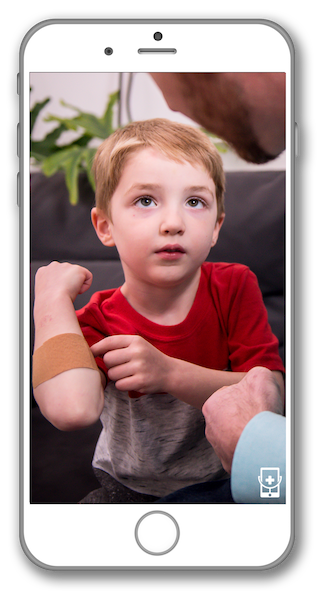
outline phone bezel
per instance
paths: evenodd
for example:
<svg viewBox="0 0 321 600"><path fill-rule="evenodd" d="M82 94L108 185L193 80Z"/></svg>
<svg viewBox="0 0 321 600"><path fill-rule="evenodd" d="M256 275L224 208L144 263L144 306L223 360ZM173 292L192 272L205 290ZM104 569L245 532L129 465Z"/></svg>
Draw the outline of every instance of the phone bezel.
<svg viewBox="0 0 321 600"><path fill-rule="evenodd" d="M20 533L22 545L27 555L38 565L53 569L82 568L123 569L162 569L267 568L281 562L291 549L294 535L293 526L293 369L292 325L293 315L293 218L294 180L294 48L289 36L278 24L264 20L145 19L121 20L68 20L49 20L38 24L27 33L21 45L19 82L20 94L21 149L20 174L20 266L21 300L20 312L21 328L21 406ZM195 39L198 25L215 32L215 44L219 47L221 40L217 30L233 27L233 42L223 57L217 52L215 56L215 71L284 71L287 75L287 95L286 168L287 186L286 255L287 325L286 329L287 361L287 412L288 466L287 505L272 505L202 506L202 512L197 505L171 505L169 512L176 518L185 532L185 545L178 556L177 552L159 557L150 557L140 551L134 539L134 528L139 519L153 505L108 505L109 519L114 524L112 556L107 556L105 544L97 538L103 509L96 506L90 512L79 505L32 505L29 501L29 430L28 397L30 368L28 327L30 311L27 275L29 271L29 241L28 234L29 212L28 165L29 155L28 116L29 106L29 73L42 70L51 71L88 71L94 62L96 72L104 67L106 71L135 72L139 61L138 48L153 45L159 49L160 42L153 39L156 26L168 28L166 47L183 49L175 55L175 64L169 69L168 56L157 54L158 69L155 68L155 55L144 55L141 64L141 72L161 70L201 71L194 66L200 58L194 49L198 47L195 40L193 53L187 42L191 30ZM198 40L203 52L202 71L213 71L213 60L204 49L204 40L213 50L213 41L205 38L203 28ZM235 548L223 551L226 535L225 516L235 540L246 539L251 550L247 554L242 544L235 542ZM126 27L126 45L119 45L119 52L106 57L102 49L107 46L115 47L115 40L119 38L118 27ZM89 36L88 27L95 28L96 34L90 34L92 54L80 45L84 26ZM88 541L81 545L77 541L77 523L88 516L82 535ZM277 532L270 544L260 532L263 522L265 529ZM122 526L127 533L120 546L117 525L120 513ZM235 48L241 38L235 26L242 26L243 45L235 57ZM59 27L60 50L51 45L51 32L54 38L58 31ZM60 544L62 531L70 531L70 543ZM39 50L45 42L53 51L44 56ZM103 44L104 27L113 41ZM63 49L72 47L79 49L67 57ZM212 535L208 524L216 520L215 511L219 514ZM101 47L101 56L93 62L98 43ZM69 26L69 33L61 38L61 32L65 26ZM261 47L252 56L254 40ZM267 43L268 39L274 39L273 53ZM70 33L80 42L71 44ZM135 49L135 56L129 60L130 49ZM103 33L97 37L97 24ZM98 550L93 553L93 542ZM105 64L111 58L113 63ZM266 39L262 39L263 29ZM65 524L57 528L57 523Z"/></svg>

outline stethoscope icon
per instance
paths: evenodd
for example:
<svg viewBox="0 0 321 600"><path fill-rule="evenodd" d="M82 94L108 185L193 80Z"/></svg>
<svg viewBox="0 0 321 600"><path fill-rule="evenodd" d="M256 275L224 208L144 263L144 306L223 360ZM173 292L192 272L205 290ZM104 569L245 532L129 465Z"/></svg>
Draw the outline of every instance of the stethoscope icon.
<svg viewBox="0 0 321 600"><path fill-rule="evenodd" d="M258 476L258 480L260 484L260 496L263 498L280 497L280 485L282 481L282 476L280 476L280 469L277 467L264 467L260 469L260 476Z"/></svg>

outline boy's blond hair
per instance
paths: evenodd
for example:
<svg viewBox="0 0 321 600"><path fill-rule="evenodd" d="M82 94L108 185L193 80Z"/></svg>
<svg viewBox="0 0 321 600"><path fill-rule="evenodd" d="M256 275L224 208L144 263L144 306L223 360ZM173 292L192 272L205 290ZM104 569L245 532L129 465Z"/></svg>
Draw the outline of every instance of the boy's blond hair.
<svg viewBox="0 0 321 600"><path fill-rule="evenodd" d="M133 122L118 130L105 140L99 147L94 158L93 167L96 189L96 207L102 210L110 217L109 207L111 198L117 187L127 160L136 151L150 147L162 153L167 157L178 162L185 160L190 163L196 163L203 165L213 180L215 185L217 203L218 219L224 212L224 203L225 181L222 160L216 148L207 135L195 127L171 121L166 119L157 118L148 120Z"/></svg>

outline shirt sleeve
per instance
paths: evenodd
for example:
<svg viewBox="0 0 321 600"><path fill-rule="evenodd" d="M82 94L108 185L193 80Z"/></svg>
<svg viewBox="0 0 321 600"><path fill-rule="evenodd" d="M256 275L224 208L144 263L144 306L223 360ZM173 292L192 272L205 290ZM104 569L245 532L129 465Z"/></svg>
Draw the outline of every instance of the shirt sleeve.
<svg viewBox="0 0 321 600"><path fill-rule="evenodd" d="M279 344L277 337L273 334L268 321L268 316L256 276L248 268L236 265L233 278L229 287L229 297L226 304L229 308L226 316L230 363L232 371L247 371L256 366L263 366L271 370L284 372L284 367L278 351Z"/></svg>
<svg viewBox="0 0 321 600"><path fill-rule="evenodd" d="M232 464L231 479L231 492L235 502L251 504L262 503L271 503L284 504L286 495L286 417L270 412L261 412L252 419L243 430L235 450Z"/></svg>

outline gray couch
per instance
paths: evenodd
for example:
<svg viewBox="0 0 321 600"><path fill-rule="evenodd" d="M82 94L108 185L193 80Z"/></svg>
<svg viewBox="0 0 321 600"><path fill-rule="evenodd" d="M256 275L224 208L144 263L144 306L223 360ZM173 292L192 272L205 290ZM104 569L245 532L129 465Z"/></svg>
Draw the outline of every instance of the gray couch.
<svg viewBox="0 0 321 600"><path fill-rule="evenodd" d="M285 173L274 171L249 172L227 172L226 195L226 217L217 246L211 250L208 260L213 261L236 262L246 264L257 276L267 310L270 324L279 341L281 357L284 361L284 221ZM93 283L90 290L76 299L74 308L79 308L87 303L92 293L101 289L119 287L123 282L123 273L116 248L105 248L99 241L90 222L90 210L94 203L94 194L84 174L79 181L80 198L77 206L70 206L63 175L59 173L49 179L37 172L31 176L31 273L32 291L35 272L39 267L55 260L82 264L93 273ZM60 432L44 419L33 399L32 406L32 480L31 501L35 503L74 503L79 501L89 492L99 486L91 470L91 460L100 428L99 423L83 431Z"/></svg>

